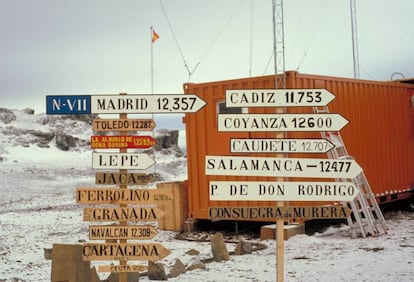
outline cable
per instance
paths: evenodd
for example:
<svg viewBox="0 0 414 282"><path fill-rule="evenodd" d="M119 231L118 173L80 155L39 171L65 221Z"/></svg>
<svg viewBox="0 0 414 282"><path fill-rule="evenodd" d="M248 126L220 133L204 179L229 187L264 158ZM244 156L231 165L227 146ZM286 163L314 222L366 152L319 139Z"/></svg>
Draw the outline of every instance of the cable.
<svg viewBox="0 0 414 282"><path fill-rule="evenodd" d="M162 0L159 0L159 3L163 12L165 18L168 24L170 30L174 39L178 50L184 63L184 65L187 71L189 78L188 76L188 81L190 81L192 75L196 70L200 64L202 60L206 57L209 52L218 40L223 32L225 28L234 16L241 6L245 0L241 0L239 4L236 8L235 10L223 26L217 35L209 46L200 58L200 59L196 64L192 70L191 71L188 65L178 41L176 37L170 21L165 10Z"/></svg>

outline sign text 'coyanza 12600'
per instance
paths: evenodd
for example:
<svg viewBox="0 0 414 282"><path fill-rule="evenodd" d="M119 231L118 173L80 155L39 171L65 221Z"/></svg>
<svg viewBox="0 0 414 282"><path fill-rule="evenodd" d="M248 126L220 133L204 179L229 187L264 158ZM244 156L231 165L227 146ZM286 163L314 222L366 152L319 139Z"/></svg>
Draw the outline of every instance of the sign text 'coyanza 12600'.
<svg viewBox="0 0 414 282"><path fill-rule="evenodd" d="M266 132L271 131L280 132L303 131L303 132L322 131L339 131L349 122L339 114L328 113L330 114L218 114L218 131L223 132Z"/></svg>

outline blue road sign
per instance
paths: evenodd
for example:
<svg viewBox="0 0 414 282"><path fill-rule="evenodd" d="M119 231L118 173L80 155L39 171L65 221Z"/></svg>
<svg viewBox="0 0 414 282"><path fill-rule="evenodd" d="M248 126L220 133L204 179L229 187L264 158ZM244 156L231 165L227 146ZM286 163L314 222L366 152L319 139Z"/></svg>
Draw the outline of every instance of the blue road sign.
<svg viewBox="0 0 414 282"><path fill-rule="evenodd" d="M46 96L46 114L91 114L91 95L79 95L81 96L68 95L66 96L59 95L55 96Z"/></svg>

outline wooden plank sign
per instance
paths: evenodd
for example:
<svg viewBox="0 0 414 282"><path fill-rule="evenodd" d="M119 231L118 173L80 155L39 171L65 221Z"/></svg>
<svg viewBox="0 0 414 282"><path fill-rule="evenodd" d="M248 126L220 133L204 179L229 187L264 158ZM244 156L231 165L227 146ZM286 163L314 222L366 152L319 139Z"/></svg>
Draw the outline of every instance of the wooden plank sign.
<svg viewBox="0 0 414 282"><path fill-rule="evenodd" d="M209 197L211 201L351 201L359 194L359 189L351 182L295 182L291 181L287 182L265 181L210 181L209 186Z"/></svg>
<svg viewBox="0 0 414 282"><path fill-rule="evenodd" d="M134 264L132 265L129 264L125 265L98 265L98 272L111 272L115 273L128 272L142 272L147 271L148 267L145 265Z"/></svg>
<svg viewBox="0 0 414 282"><path fill-rule="evenodd" d="M331 102L335 97L332 93L325 89L242 89L238 90L226 90L226 107L282 107L305 106L325 106Z"/></svg>
<svg viewBox="0 0 414 282"><path fill-rule="evenodd" d="M156 163L148 154L142 153L114 153L92 152L92 168L95 169L146 169L150 167Z"/></svg>
<svg viewBox="0 0 414 282"><path fill-rule="evenodd" d="M83 252L82 257L84 261L105 260L137 260L154 261L159 260L169 255L171 252L159 243L153 243L137 244L129 243L125 244L107 243L83 243Z"/></svg>
<svg viewBox="0 0 414 282"><path fill-rule="evenodd" d="M116 148L123 149L121 148L134 149L146 149L151 147L156 144L156 140L151 136L144 135L132 136L125 136L119 135L121 136L91 136L90 140L92 149L112 149Z"/></svg>
<svg viewBox="0 0 414 282"><path fill-rule="evenodd" d="M92 121L93 127L93 131L97 132L120 131L150 131L154 129L156 125L153 119L96 119Z"/></svg>
<svg viewBox="0 0 414 282"><path fill-rule="evenodd" d="M106 188L76 188L76 202L79 204L155 204L161 201L168 201L172 200L172 190L163 189L161 192L160 189L128 189Z"/></svg>
<svg viewBox="0 0 414 282"><path fill-rule="evenodd" d="M125 174L117 172L96 172L95 179L95 184L104 185L145 185L149 183L154 181L154 177L152 174L136 173L127 173Z"/></svg>
<svg viewBox="0 0 414 282"><path fill-rule="evenodd" d="M327 153L336 146L326 139L293 139L277 138L273 139L267 138L247 139L243 139L232 138L230 141L230 152L233 153Z"/></svg>
<svg viewBox="0 0 414 282"><path fill-rule="evenodd" d="M246 207L239 206L235 207L209 207L209 220L255 220L272 221L278 218L306 218L311 219L334 218L346 218L350 215L351 211L348 207L340 206L315 206L317 207L307 206L300 207L290 206L279 207L271 206L266 206Z"/></svg>
<svg viewBox="0 0 414 282"><path fill-rule="evenodd" d="M156 221L165 215L163 211L157 208L114 208L105 207L101 208L85 208L83 212L83 221L109 222L114 221L128 221L132 222L147 221Z"/></svg>
<svg viewBox="0 0 414 282"><path fill-rule="evenodd" d="M120 239L143 240L148 240L153 238L158 234L157 230L153 226L149 225L130 225L126 226L112 225L97 225L93 226L89 226L89 240L103 240Z"/></svg>
<svg viewBox="0 0 414 282"><path fill-rule="evenodd" d="M298 114L218 114L218 132L289 132L294 131L301 132L340 131L349 121L339 114L332 113L326 114L305 114L302 113Z"/></svg>
<svg viewBox="0 0 414 282"><path fill-rule="evenodd" d="M276 158L256 157L234 156L206 156L205 163L205 169L206 175L227 175L250 176L294 177L327 178L354 178L363 171L356 161L345 159L341 160L331 159L290 158Z"/></svg>

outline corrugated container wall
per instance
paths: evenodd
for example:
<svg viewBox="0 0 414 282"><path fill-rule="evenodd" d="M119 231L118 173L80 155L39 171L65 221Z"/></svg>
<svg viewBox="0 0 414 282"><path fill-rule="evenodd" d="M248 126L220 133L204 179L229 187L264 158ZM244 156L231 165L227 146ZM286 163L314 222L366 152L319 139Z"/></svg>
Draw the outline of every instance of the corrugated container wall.
<svg viewBox="0 0 414 282"><path fill-rule="evenodd" d="M351 122L340 132L347 149L364 170L374 194L387 193L391 191L411 188L414 184L414 109L410 99L414 94L414 85L396 83L349 79L333 77L300 74L296 72L286 72L286 88L324 88L333 93L336 97L328 106L331 113L339 113ZM229 138L275 138L275 132L260 133L246 132L234 132L230 133L218 132L217 127L217 112L224 112L225 90L230 89L274 89L274 75L268 76L195 84L189 83L184 85L184 93L194 93L206 101L207 105L201 110L194 114L186 114L184 119L186 126L188 172L189 216L195 219L208 219L208 208L214 206L274 206L275 202L243 202L239 201L225 202L213 202L209 200L209 180L241 181L276 180L274 178L231 176L205 176L205 155L237 155L230 152ZM288 133L287 138L321 138L319 133L294 133ZM249 108L247 113L275 113L275 108ZM312 108L296 107L286 109L288 113L312 113ZM294 155L290 154L286 157L326 158L326 155ZM315 205L315 203L304 202L300 203L291 203L291 205ZM251 154L243 154L247 156L254 156Z"/></svg>

